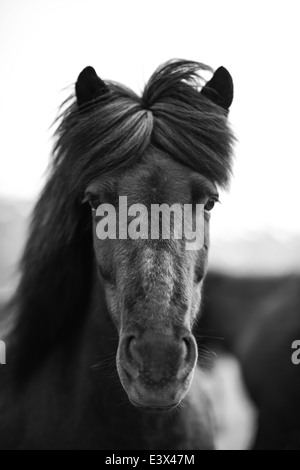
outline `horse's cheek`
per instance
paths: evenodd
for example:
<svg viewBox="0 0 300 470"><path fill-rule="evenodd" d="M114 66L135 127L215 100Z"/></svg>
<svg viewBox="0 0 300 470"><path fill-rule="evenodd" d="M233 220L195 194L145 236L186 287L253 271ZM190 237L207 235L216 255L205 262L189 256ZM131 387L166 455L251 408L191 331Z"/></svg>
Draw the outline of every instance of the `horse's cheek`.
<svg viewBox="0 0 300 470"><path fill-rule="evenodd" d="M104 287L105 293L105 297L108 310L109 313L113 321L119 332L121 328L121 321L120 310L118 304L118 299L117 295L116 290L113 286L109 285L108 285Z"/></svg>
<svg viewBox="0 0 300 470"><path fill-rule="evenodd" d="M201 287L197 286L197 287L194 292L192 305L191 308L191 312L190 317L191 325L192 327L199 313L200 309L202 296L201 293Z"/></svg>

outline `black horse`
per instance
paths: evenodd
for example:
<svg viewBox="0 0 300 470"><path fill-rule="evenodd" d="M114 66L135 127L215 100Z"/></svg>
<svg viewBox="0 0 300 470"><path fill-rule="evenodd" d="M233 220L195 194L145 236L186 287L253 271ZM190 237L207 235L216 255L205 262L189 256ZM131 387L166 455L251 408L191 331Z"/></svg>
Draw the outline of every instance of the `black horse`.
<svg viewBox="0 0 300 470"><path fill-rule="evenodd" d="M211 70L202 64L183 60L174 60L160 67L150 78L141 97L121 85L100 79L91 66L83 70L76 83L76 101L72 98L64 104L49 179L35 209L29 237L21 267L21 281L11 308L10 332L7 336L7 366L0 371L0 448L39 449L213 449L214 445L209 401L204 390L202 373L197 364L197 347L192 330L199 312L202 286L206 271L209 237L208 230L210 213L218 197L217 185L228 185L232 165L231 150L233 139L226 117L233 97L232 79L226 69L221 66L206 85L199 73ZM190 204L194 209L194 224L197 204L204 206L203 247L193 251L187 249L185 241L171 237L168 241L160 235L158 239L100 239L96 234L100 220L97 209L102 204L113 204L119 217L119 199L126 196L130 205L142 203L148 210L152 204Z"/></svg>
<svg viewBox="0 0 300 470"><path fill-rule="evenodd" d="M275 450L300 449L300 426L299 422L300 408L300 366L293 363L292 356L295 351L292 347L293 342L300 339L300 275L293 275L270 277L244 277L240 278L223 274L211 273L206 277L204 294L202 327L209 331L211 336L219 337L216 341L210 340L210 346L231 352L239 359L247 388L259 414L258 430L253 447L256 450Z"/></svg>

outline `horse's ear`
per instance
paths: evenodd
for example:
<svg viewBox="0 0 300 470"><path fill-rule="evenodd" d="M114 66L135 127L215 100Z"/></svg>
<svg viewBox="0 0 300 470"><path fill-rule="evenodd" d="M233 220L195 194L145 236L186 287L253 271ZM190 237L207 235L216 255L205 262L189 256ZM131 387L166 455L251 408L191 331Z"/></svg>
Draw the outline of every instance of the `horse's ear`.
<svg viewBox="0 0 300 470"><path fill-rule="evenodd" d="M231 75L225 67L219 67L215 72L211 80L207 82L205 86L202 88L201 93L212 101L216 104L220 106L228 112L233 100L233 81Z"/></svg>
<svg viewBox="0 0 300 470"><path fill-rule="evenodd" d="M107 93L108 89L106 85L102 79L97 75L93 67L87 66L79 75L75 87L78 106L80 108L87 104L96 98Z"/></svg>

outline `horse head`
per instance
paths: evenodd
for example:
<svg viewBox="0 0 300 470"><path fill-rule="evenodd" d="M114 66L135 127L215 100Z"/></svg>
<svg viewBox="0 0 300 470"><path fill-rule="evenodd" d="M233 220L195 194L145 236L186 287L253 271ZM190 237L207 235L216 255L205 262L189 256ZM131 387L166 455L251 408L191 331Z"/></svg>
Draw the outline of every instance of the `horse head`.
<svg viewBox="0 0 300 470"><path fill-rule="evenodd" d="M216 168L216 156L212 156L220 142L212 146L209 156L202 148L196 158L205 160L202 173L189 165L189 157L194 156L193 139L197 142L197 129L202 128L202 138L207 144L217 130L224 140L224 147L229 138L226 122L226 114L232 100L232 80L226 69L220 68L200 92L196 89L185 101L184 92L189 90L182 80L176 90L164 83L164 95L159 88L156 75L145 90L142 100L134 100L130 93L110 88L89 66L80 75L76 84L77 100L80 112L87 123L95 108L99 110L98 118L108 122L107 134L101 137L113 143L113 135L123 135L128 147L132 141L144 135L139 156L128 168L109 169L102 174L91 175L85 190L84 202L89 202L91 207L94 253L98 270L99 282L104 290L108 311L120 337L116 356L117 370L122 384L132 404L147 410L168 410L178 405L189 390L197 360L197 346L192 330L200 309L202 284L206 273L209 243L209 227L210 213L218 199L217 177L209 167L221 173L227 168L226 155L218 155L220 168ZM189 249L185 234L178 236L178 228L185 215L172 213L167 223L161 215L153 221L153 207L162 206L192 209L192 224L202 242L196 249ZM183 132L188 120L193 123L181 142L178 131ZM165 99L152 98L153 88ZM169 224L170 237L164 236L165 224ZM107 232L99 236L100 230L106 225ZM91 124L97 133L97 122L92 120ZM153 238L153 223L158 231ZM122 197L127 203L126 207L121 206ZM179 147L174 147L179 139ZM197 207L204 209L198 213Z"/></svg>

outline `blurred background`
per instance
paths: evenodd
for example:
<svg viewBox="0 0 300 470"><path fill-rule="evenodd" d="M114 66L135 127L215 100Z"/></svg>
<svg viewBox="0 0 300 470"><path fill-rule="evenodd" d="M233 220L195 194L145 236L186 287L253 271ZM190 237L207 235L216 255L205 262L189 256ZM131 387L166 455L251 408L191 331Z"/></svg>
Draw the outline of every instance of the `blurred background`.
<svg viewBox="0 0 300 470"><path fill-rule="evenodd" d="M240 279L297 276L300 266L299 174L300 170L299 136L300 82L299 47L300 41L299 18L299 2L295 0L253 0L249 1L231 0L188 0L184 2L175 0L113 0L106 2L98 0L0 0L0 7L0 255L0 303L9 297L15 286L17 262L25 240L28 215L44 183L49 156L51 152L52 124L60 104L70 93L80 71L87 65L92 65L101 77L121 82L138 91L159 64L172 58L186 58L206 63L215 68L223 64L232 74L235 85L235 96L229 117L238 139L235 149L235 169L230 192L221 194L221 204L215 209L211 229L212 239L210 270L234 280ZM246 448L256 427L255 411L245 395L238 362L222 354L211 381L222 422L220 426L220 448Z"/></svg>

